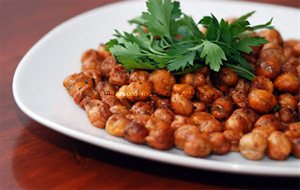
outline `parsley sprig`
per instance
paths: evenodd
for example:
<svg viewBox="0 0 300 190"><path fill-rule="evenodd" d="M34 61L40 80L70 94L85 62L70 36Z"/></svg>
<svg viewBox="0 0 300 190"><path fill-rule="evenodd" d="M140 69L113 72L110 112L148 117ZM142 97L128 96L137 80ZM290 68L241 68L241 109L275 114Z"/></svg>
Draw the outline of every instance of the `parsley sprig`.
<svg viewBox="0 0 300 190"><path fill-rule="evenodd" d="M194 71L204 65L208 65L211 70L218 72L223 65L227 66L237 72L241 77L252 80L254 76L252 69L243 56L243 53L249 54L253 51L251 47L261 45L269 42L265 39L257 36L253 37L249 37L249 33L259 29L270 27L272 20L264 24L254 26L250 26L248 19L254 12L247 13L230 24L222 18L219 22L213 14L203 17L197 24L192 18L181 11L179 2L170 0L147 0L147 12L143 12L141 16L128 21L132 24L136 24L136 27L132 33L122 33L116 30L115 38L111 40L107 43L107 48L125 68L129 70L136 69L157 70L155 69L167 69L175 74L181 74ZM206 34L201 32L198 25L201 25L206 28Z"/></svg>

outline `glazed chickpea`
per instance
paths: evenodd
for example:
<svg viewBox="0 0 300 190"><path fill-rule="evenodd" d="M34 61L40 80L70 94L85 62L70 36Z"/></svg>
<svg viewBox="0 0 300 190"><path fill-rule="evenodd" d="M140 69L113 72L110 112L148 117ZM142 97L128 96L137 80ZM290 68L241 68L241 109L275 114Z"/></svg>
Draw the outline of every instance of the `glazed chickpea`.
<svg viewBox="0 0 300 190"><path fill-rule="evenodd" d="M111 71L109 75L109 81L111 84L119 86L126 85L129 83L129 74L126 70L122 65L118 65L114 66L111 70Z"/></svg>
<svg viewBox="0 0 300 190"><path fill-rule="evenodd" d="M165 122L160 120L161 121L155 121L153 120L158 120L160 119L152 118L146 123L146 128L150 129L149 130L149 134L145 139L148 145L156 149L162 150L166 150L172 148L174 142L173 137L173 132L168 123ZM155 125L150 124L151 122L155 123Z"/></svg>
<svg viewBox="0 0 300 190"><path fill-rule="evenodd" d="M148 82L131 82L126 88L126 96L128 100L133 101L144 100L148 99L151 93L152 88L151 87Z"/></svg>
<svg viewBox="0 0 300 190"><path fill-rule="evenodd" d="M223 133L225 137L230 143L231 147L230 145L230 150L235 152L239 151L239 142L241 138L243 135L244 134L236 130L225 130Z"/></svg>
<svg viewBox="0 0 300 190"><path fill-rule="evenodd" d="M158 108L167 109L171 109L171 102L169 98L162 98L154 94L152 94L151 93L150 98L153 102L154 104L154 106L157 110Z"/></svg>
<svg viewBox="0 0 300 190"><path fill-rule="evenodd" d="M207 137L199 136L201 137L191 140L187 141L184 145L184 147L183 149L186 154L190 156L197 157L206 157L210 154L211 150L211 147L209 139Z"/></svg>
<svg viewBox="0 0 300 190"><path fill-rule="evenodd" d="M231 145L228 139L226 139L225 135L223 133L219 132L216 132L209 134L209 138L212 150L212 153L222 155L228 153L230 150Z"/></svg>
<svg viewBox="0 0 300 190"><path fill-rule="evenodd" d="M87 85L91 86L93 85L93 81L88 76L84 75L84 73L80 72L82 73L76 73L69 76L64 79L63 84L64 86L67 90L69 94L73 97L76 92L80 90L83 86Z"/></svg>
<svg viewBox="0 0 300 190"><path fill-rule="evenodd" d="M219 71L218 75L218 79L223 83L228 86L235 86L237 84L238 80L238 76L234 71L229 68L224 67Z"/></svg>
<svg viewBox="0 0 300 190"><path fill-rule="evenodd" d="M180 115L176 115L175 114L174 119L171 124L170 126L173 131L177 130L180 127L187 124L190 125L194 125L194 124L191 118L189 117L184 116Z"/></svg>
<svg viewBox="0 0 300 190"><path fill-rule="evenodd" d="M127 118L139 124L140 125L145 126L148 120L151 118L150 115L145 114L141 114L135 113L137 114L130 114L126 115Z"/></svg>
<svg viewBox="0 0 300 190"><path fill-rule="evenodd" d="M268 91L259 89L254 89L249 93L248 98L249 106L254 110L260 113L267 113L271 111L276 105L277 103L276 99L274 95Z"/></svg>
<svg viewBox="0 0 300 190"><path fill-rule="evenodd" d="M291 73L286 73L277 77L274 81L274 85L276 89L282 92L297 93L299 90L299 82L296 76Z"/></svg>
<svg viewBox="0 0 300 190"><path fill-rule="evenodd" d="M229 94L229 95L233 101L233 102L237 107L242 108L247 108L248 106L248 93L244 91L240 90L232 90Z"/></svg>
<svg viewBox="0 0 300 190"><path fill-rule="evenodd" d="M154 92L159 95L164 96L170 96L172 92L173 85L176 83L175 77L169 71L165 70L155 70L157 71L152 72L149 77L149 82L152 84Z"/></svg>
<svg viewBox="0 0 300 190"><path fill-rule="evenodd" d="M251 89L260 89L268 91L271 93L273 93L274 89L273 84L271 80L263 76L256 76L253 80L251 84Z"/></svg>
<svg viewBox="0 0 300 190"><path fill-rule="evenodd" d="M107 120L111 115L111 113L109 110L109 106L105 103L99 100L95 99L93 99L85 101L84 107L86 111L87 115L89 119L92 124L93 125L98 128L104 128Z"/></svg>
<svg viewBox="0 0 300 190"><path fill-rule="evenodd" d="M125 133L125 129L126 125L131 121L128 119L123 115L119 114L116 114L109 117L106 123L105 130L110 134L114 136L121 137L123 137Z"/></svg>
<svg viewBox="0 0 300 190"><path fill-rule="evenodd" d="M195 112L191 117L191 118L196 126L199 127L200 131L206 133L220 132L223 131L223 124L217 120L210 114L206 112Z"/></svg>
<svg viewBox="0 0 300 190"><path fill-rule="evenodd" d="M180 127L174 132L174 142L176 147L180 149L182 149L184 148L184 144L188 141L193 141L191 140L196 139L200 137L201 136L201 132L200 132L199 128L194 125L189 124L185 124Z"/></svg>
<svg viewBox="0 0 300 190"><path fill-rule="evenodd" d="M136 71L131 72L129 77L129 81L130 83L133 82L147 82L149 77L149 73L146 71L138 70L134 70Z"/></svg>
<svg viewBox="0 0 300 190"><path fill-rule="evenodd" d="M258 133L249 133L247 134L246 134L240 139L239 146L240 153L246 158L252 160L259 160L263 158L265 154L265 151L267 147L267 142L266 138Z"/></svg>
<svg viewBox="0 0 300 190"><path fill-rule="evenodd" d="M124 138L129 141L136 144L144 144L146 143L145 139L149 132L144 126L134 121L130 121L125 127L124 132Z"/></svg>
<svg viewBox="0 0 300 190"><path fill-rule="evenodd" d="M282 73L292 73L294 75L299 77L300 75L298 75L297 68L300 64L300 59L295 57L290 57L286 56L288 57L287 61L286 61L282 64L281 69Z"/></svg>
<svg viewBox="0 0 300 190"><path fill-rule="evenodd" d="M169 124L171 124L174 118L174 113L171 111L167 109L156 109L153 114L152 116L157 118Z"/></svg>
<svg viewBox="0 0 300 190"><path fill-rule="evenodd" d="M109 109L112 114L121 114L125 115L129 114L129 111L126 106L120 105L115 105L111 107L109 108L111 109Z"/></svg>
<svg viewBox="0 0 300 190"><path fill-rule="evenodd" d="M197 87L197 96L200 101L208 105L212 103L218 98L222 96L222 93L218 90L209 85L205 85L203 86Z"/></svg>
<svg viewBox="0 0 300 190"><path fill-rule="evenodd" d="M295 97L288 93L284 93L286 94L281 94L278 98L278 102L280 106L280 107L284 107L288 108L292 110L296 110L297 108L297 99L296 101Z"/></svg>
<svg viewBox="0 0 300 190"><path fill-rule="evenodd" d="M188 116L192 114L193 110L193 106L190 100L184 96L182 95L176 94L172 94L171 99L171 106L174 113L183 115Z"/></svg>
<svg viewBox="0 0 300 190"><path fill-rule="evenodd" d="M97 91L93 89L90 85L85 85L79 89L74 95L73 98L74 102L82 107L83 107L84 100L83 102L83 100L88 97L88 98L93 99L99 99L99 95Z"/></svg>
<svg viewBox="0 0 300 190"><path fill-rule="evenodd" d="M188 98L188 99L192 99L194 95L195 91L193 87L193 86L186 84L175 84L173 87L173 93L175 94L179 94L184 96Z"/></svg>
<svg viewBox="0 0 300 190"><path fill-rule="evenodd" d="M260 117L259 118L255 123L254 126L254 128L257 128L265 126L272 126L274 129L279 130L283 128L283 126L281 122L278 117L274 117L276 116L272 114L266 114Z"/></svg>
<svg viewBox="0 0 300 190"><path fill-rule="evenodd" d="M268 142L267 154L271 159L280 160L284 160L288 157L291 152L291 144L289 140L286 135L282 132L278 131L275 131L271 133L267 140Z"/></svg>
<svg viewBox="0 0 300 190"><path fill-rule="evenodd" d="M259 32L259 36L264 37L271 43L275 44L282 45L283 41L281 35L277 30L273 29L265 29L267 30L263 30Z"/></svg>
<svg viewBox="0 0 300 190"><path fill-rule="evenodd" d="M296 131L299 135L300 133L300 122L293 122L295 123L290 123L288 127L289 130Z"/></svg>
<svg viewBox="0 0 300 190"><path fill-rule="evenodd" d="M289 108L283 107L284 108L280 108L280 109L276 114L277 118L278 116L279 118L282 122L287 123L295 122L297 119L297 113Z"/></svg>
<svg viewBox="0 0 300 190"><path fill-rule="evenodd" d="M217 98L219 99L215 100L211 107L211 114L217 119L224 119L228 118L232 111L233 107L231 100L227 98Z"/></svg>
<svg viewBox="0 0 300 190"><path fill-rule="evenodd" d="M154 111L154 109L151 102L150 102L139 101L135 103L130 110L131 110L132 113L137 114L146 114L151 115Z"/></svg>
<svg viewBox="0 0 300 190"><path fill-rule="evenodd" d="M101 64L101 73L102 73L107 77L109 77L110 73L115 66L117 66L116 60L113 56L109 56L105 58Z"/></svg>
<svg viewBox="0 0 300 190"><path fill-rule="evenodd" d="M255 112L254 112L250 109L238 108L240 109L236 109L226 121L225 125L225 129L228 130L232 130L237 131L241 133L247 133L251 131L252 129L257 116L256 116Z"/></svg>
<svg viewBox="0 0 300 190"><path fill-rule="evenodd" d="M204 85L206 82L206 78L204 74L198 73L197 74L193 73L187 73L189 74L185 74L180 80L180 83L185 84L192 85L190 86L196 87Z"/></svg>
<svg viewBox="0 0 300 190"><path fill-rule="evenodd" d="M202 102L192 102L194 110L194 112L202 112L206 111L206 105Z"/></svg>
<svg viewBox="0 0 300 190"><path fill-rule="evenodd" d="M260 58L257 63L256 71L256 75L259 76L263 76L270 79L274 79L276 77L280 74L281 65L279 61L275 59L262 59Z"/></svg>

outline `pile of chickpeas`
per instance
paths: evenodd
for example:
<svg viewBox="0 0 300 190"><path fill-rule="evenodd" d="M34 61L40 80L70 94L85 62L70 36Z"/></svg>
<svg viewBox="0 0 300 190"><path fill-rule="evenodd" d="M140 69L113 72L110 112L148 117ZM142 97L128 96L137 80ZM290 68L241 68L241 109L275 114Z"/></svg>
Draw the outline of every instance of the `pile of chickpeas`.
<svg viewBox="0 0 300 190"><path fill-rule="evenodd" d="M153 71L138 70L128 71L121 65L117 63L116 59L106 50L104 45L100 45L97 50L90 49L83 54L81 72L70 75L64 80L63 84L76 103L84 109L92 125L98 128L103 128L111 135L124 138L132 143L145 144L158 150L167 150L175 147L182 150L188 155L196 157L205 157L211 154L223 155L232 151L239 152L247 159L256 160L262 159L266 154L270 159L285 160L291 155L300 159L300 82L300 41L294 40L283 41L279 32L273 29L254 34L265 37L269 43L259 47L253 47L253 53L243 55L255 71L256 76L252 82L239 77L233 70L224 67L218 72L211 71L208 67L204 66L195 72L178 76L174 76L171 72L162 69Z"/></svg>

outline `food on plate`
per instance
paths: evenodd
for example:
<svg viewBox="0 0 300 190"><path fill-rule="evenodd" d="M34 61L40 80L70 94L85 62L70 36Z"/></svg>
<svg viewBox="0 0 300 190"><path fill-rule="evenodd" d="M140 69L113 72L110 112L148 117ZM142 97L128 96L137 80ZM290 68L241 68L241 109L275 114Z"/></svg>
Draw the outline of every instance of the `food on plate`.
<svg viewBox="0 0 300 190"><path fill-rule="evenodd" d="M267 156L271 159L284 160L291 156L300 158L300 40L284 40L279 31L270 26L272 20L264 24L251 26L248 19L254 12L248 13L238 18L227 20L223 19L219 20L213 15L203 17L199 22L195 22L192 18L181 11L179 2L168 0L148 0L147 5L148 10L138 17L129 21L137 27L130 33L116 31L115 37L105 44L101 44L98 49L90 49L83 53L81 60L81 72L72 74L64 79L63 84L69 94L77 105L85 110L92 125L98 128L103 128L111 135L123 138L133 143L146 145L155 149L162 150L177 148L194 157L206 157L212 154L222 155L232 152L240 152L246 159L259 160Z"/></svg>

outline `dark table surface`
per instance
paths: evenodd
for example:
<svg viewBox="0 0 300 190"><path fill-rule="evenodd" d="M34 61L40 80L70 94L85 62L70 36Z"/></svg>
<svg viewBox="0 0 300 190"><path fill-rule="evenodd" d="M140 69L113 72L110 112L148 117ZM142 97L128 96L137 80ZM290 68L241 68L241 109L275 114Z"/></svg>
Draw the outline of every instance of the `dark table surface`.
<svg viewBox="0 0 300 190"><path fill-rule="evenodd" d="M213 172L180 167L137 158L103 149L68 137L49 129L33 120L20 111L13 99L11 85L14 72L20 60L33 44L52 28L67 19L87 10L110 3L117 0L0 0L0 101L0 189L225 189L264 188L295 189L299 188L299 178L263 177ZM300 0L255 0L259 2L263 2L300 8Z"/></svg>

